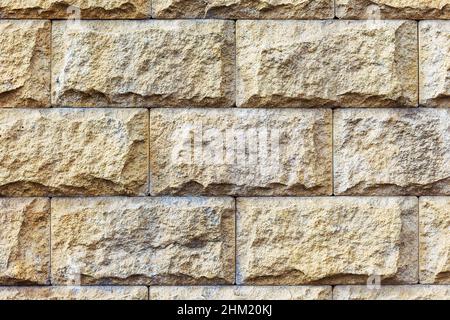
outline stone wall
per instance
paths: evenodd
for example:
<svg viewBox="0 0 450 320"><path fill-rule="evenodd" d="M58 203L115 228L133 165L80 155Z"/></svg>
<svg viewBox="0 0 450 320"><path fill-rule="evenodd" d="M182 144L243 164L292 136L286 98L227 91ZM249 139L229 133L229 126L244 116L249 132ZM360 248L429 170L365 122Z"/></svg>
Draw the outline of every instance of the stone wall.
<svg viewBox="0 0 450 320"><path fill-rule="evenodd" d="M450 0L419 0L0 0L0 299L450 299L450 19Z"/></svg>

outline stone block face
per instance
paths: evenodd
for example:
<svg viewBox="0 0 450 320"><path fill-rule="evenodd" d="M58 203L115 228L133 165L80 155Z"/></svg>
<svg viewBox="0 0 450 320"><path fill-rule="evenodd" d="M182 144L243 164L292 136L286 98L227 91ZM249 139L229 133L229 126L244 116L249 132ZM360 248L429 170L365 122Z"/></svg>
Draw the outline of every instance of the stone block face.
<svg viewBox="0 0 450 320"><path fill-rule="evenodd" d="M241 107L318 107L322 106L345 107L372 107L417 106L418 56L417 51L417 23L410 21L237 21L237 105Z"/></svg>
<svg viewBox="0 0 450 320"><path fill-rule="evenodd" d="M418 277L417 248L418 239L417 230L418 202L416 197L317 197L313 198L237 198L237 283L274 285L317 284L349 284L366 283L369 278L379 277L383 283L417 283Z"/></svg>
<svg viewBox="0 0 450 320"><path fill-rule="evenodd" d="M122 106L127 107L145 106L178 107L206 106L229 107L234 105L234 22L214 20L202 21L177 20L179 21L83 21L74 26L63 21L53 22L52 81L53 85L52 103L59 106L100 107Z"/></svg>
<svg viewBox="0 0 450 320"><path fill-rule="evenodd" d="M401 109L377 110L372 109L338 110L334 111L334 184L335 194L362 195L440 195L450 194L450 127L450 109L430 109L419 108L407 110Z"/></svg>
<svg viewBox="0 0 450 320"><path fill-rule="evenodd" d="M333 290L333 299L336 300L450 300L450 286L440 285L416 285L412 286L402 285L398 286L382 286L378 289L373 288L369 288L366 286L336 286Z"/></svg>
<svg viewBox="0 0 450 320"><path fill-rule="evenodd" d="M332 293L331 286L190 286L160 287L150 287L150 300L331 300Z"/></svg>
<svg viewBox="0 0 450 320"><path fill-rule="evenodd" d="M424 106L433 107L450 107L450 21L423 21L419 23L420 65L419 87L420 97L420 104ZM450 9L450 1L449 3L449 11Z"/></svg>
<svg viewBox="0 0 450 320"><path fill-rule="evenodd" d="M40 287L0 287L0 300L148 300L148 290L146 286L138 287L128 286L124 287L114 286L109 287L105 286L98 287L92 286L55 286L47 287L44 286Z"/></svg>
<svg viewBox="0 0 450 320"><path fill-rule="evenodd" d="M50 105L50 70L51 24L49 21L13 20L0 20L0 108L29 107L29 108L40 107L46 107Z"/></svg>
<svg viewBox="0 0 450 320"><path fill-rule="evenodd" d="M351 19L410 19L414 20L433 19L450 19L450 0L336 0L336 15L338 18Z"/></svg>
<svg viewBox="0 0 450 320"><path fill-rule="evenodd" d="M431 284L435 283L450 284L450 197L420 197L419 222L420 230L419 237L420 241L419 246L420 250L419 255L420 274L419 275L421 283Z"/></svg>
<svg viewBox="0 0 450 320"><path fill-rule="evenodd" d="M236 19L332 19L334 16L334 7L333 0L249 0L183 0L153 0L152 5L152 16L156 18L213 18Z"/></svg>
<svg viewBox="0 0 450 320"><path fill-rule="evenodd" d="M147 189L148 163L148 111L116 109L105 110L67 109L25 110L0 110L0 191L0 195L15 196L66 195L113 195L120 194L131 195L144 194Z"/></svg>
<svg viewBox="0 0 450 320"><path fill-rule="evenodd" d="M50 200L42 198L0 198L0 285L49 284L50 266ZM2 295L0 292L0 300Z"/></svg>
<svg viewBox="0 0 450 320"><path fill-rule="evenodd" d="M151 0L97 0L93 1L85 0L25 0L21 1L15 0L0 0L0 18L7 18L32 19L62 19L66 18L97 19L126 19L145 18L150 16L150 8Z"/></svg>
<svg viewBox="0 0 450 320"><path fill-rule="evenodd" d="M151 195L193 195L330 195L332 191L332 158L331 110L310 110L288 109L278 110L258 109L152 109L151 114L150 155Z"/></svg>
<svg viewBox="0 0 450 320"><path fill-rule="evenodd" d="M61 198L52 200L52 279L55 284L103 284L143 285L156 284L221 284L234 282L234 256L234 199L230 198L116 198Z"/></svg>

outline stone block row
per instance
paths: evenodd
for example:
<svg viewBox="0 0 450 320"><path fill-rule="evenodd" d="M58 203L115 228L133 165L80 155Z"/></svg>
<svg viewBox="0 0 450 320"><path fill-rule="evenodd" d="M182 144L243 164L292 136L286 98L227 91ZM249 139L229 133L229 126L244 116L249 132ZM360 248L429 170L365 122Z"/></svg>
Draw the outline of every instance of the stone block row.
<svg viewBox="0 0 450 320"><path fill-rule="evenodd" d="M422 21L417 32L417 21L241 21L207 20L123 21L36 21L2 20L0 24L0 108L27 107L115 107L319 107L414 107L420 105L431 107L450 107L450 84L448 80L450 71L450 21Z"/></svg>
<svg viewBox="0 0 450 320"><path fill-rule="evenodd" d="M257 109L220 108L202 109L182 109L176 108L142 109L110 108L106 109L54 108L50 109L0 109L0 196L144 196L188 195L275 196L348 195L450 195L450 108L378 109Z"/></svg>
<svg viewBox="0 0 450 320"><path fill-rule="evenodd" d="M187 0L98 0L94 2L81 0L26 0L22 1L12 0L0 0L0 18L20 18L55 19L70 18L93 19L143 19L152 17L161 19L184 18L213 18L236 19L332 19L335 15L339 18L350 19L450 19L450 0L319 0Z"/></svg>
<svg viewBox="0 0 450 320"><path fill-rule="evenodd" d="M365 284L369 281L379 281L383 284L450 284L450 232L450 197L295 197L279 198L179 197L97 197L85 198L0 198L0 285L144 285L210 285L227 284L262 285L319 285ZM20 296L20 292L11 291L6 293Z"/></svg>

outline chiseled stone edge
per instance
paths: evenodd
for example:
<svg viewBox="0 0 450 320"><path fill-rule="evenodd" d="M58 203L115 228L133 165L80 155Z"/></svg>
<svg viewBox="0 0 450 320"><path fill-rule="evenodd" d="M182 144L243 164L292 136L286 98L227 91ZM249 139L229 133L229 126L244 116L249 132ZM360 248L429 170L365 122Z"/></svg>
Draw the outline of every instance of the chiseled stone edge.
<svg viewBox="0 0 450 320"><path fill-rule="evenodd" d="M414 285L390 285L377 287L342 285L335 286L333 289L333 300L416 300L425 299L432 300L436 299L441 300L450 300L450 285L422 285L416 284ZM408 294L402 298L402 293Z"/></svg>

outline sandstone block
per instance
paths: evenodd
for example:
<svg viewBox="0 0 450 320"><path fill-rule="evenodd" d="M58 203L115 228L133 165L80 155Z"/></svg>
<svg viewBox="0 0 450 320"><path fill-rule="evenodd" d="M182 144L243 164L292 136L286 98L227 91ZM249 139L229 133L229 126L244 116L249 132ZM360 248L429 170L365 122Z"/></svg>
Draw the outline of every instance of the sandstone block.
<svg viewBox="0 0 450 320"><path fill-rule="evenodd" d="M28 284L49 284L50 262L50 200L41 198L0 198L0 285Z"/></svg>
<svg viewBox="0 0 450 320"><path fill-rule="evenodd" d="M419 85L420 99L420 104L425 106L434 107L450 107L450 21L424 21L419 23L420 65ZM449 13L450 11L450 0L449 2Z"/></svg>
<svg viewBox="0 0 450 320"><path fill-rule="evenodd" d="M420 283L435 283L450 284L450 197L421 197L419 202L420 206L419 213L420 230L419 237L420 241L419 245L420 251L419 255L420 259L419 263L420 267Z"/></svg>
<svg viewBox="0 0 450 320"><path fill-rule="evenodd" d="M417 53L417 26L416 22L398 21L335 21L237 21L237 105L241 107L318 107L323 106L368 107L417 106L417 73L418 68Z"/></svg>
<svg viewBox="0 0 450 320"><path fill-rule="evenodd" d="M428 19L450 19L450 0L336 0L336 14L338 18L353 19L411 19L415 20Z"/></svg>
<svg viewBox="0 0 450 320"><path fill-rule="evenodd" d="M0 195L23 196L58 195L110 195L123 194L127 195L144 194L147 189L148 163L148 110L100 109L91 110L83 109L63 109L29 110L10 109L0 111L0 191Z"/></svg>
<svg viewBox="0 0 450 320"><path fill-rule="evenodd" d="M160 284L221 284L234 282L234 198L123 198L111 198L66 198L52 199L52 279L55 284L116 284L137 285Z"/></svg>
<svg viewBox="0 0 450 320"><path fill-rule="evenodd" d="M129 286L125 287L111 286L112 287L104 286L100 287L88 286L53 286L49 287L0 287L0 300L148 300L148 291L147 287L137 287Z"/></svg>
<svg viewBox="0 0 450 320"><path fill-rule="evenodd" d="M147 106L177 106L182 107L203 106L228 107L234 105L234 21L207 20L201 21L177 20L179 21L83 21L74 26L63 21L53 22L52 80L53 86L52 98L53 104L86 107L99 107L122 106L126 107Z"/></svg>
<svg viewBox="0 0 450 320"><path fill-rule="evenodd" d="M330 286L197 286L157 287L150 287L150 300L330 300L332 291Z"/></svg>
<svg viewBox="0 0 450 320"><path fill-rule="evenodd" d="M25 107L46 107L50 105L50 63L51 23L47 21L34 21L0 20L0 108ZM2 5L0 2L0 9Z"/></svg>
<svg viewBox="0 0 450 320"><path fill-rule="evenodd" d="M440 285L413 285L409 286L401 285L399 286L383 286L379 289L371 289L366 286L336 286L333 291L333 299L336 300L450 300L450 286Z"/></svg>
<svg viewBox="0 0 450 320"><path fill-rule="evenodd" d="M450 109L430 109L419 108L404 110L395 109L387 110L364 109L352 110L337 110L334 114L334 185L336 194L369 195L421 195L450 194Z"/></svg>
<svg viewBox="0 0 450 320"><path fill-rule="evenodd" d="M206 110L192 109L152 109L151 114L150 153L151 193L158 195L168 194L245 195L295 195L318 194L327 195L332 193L331 160L332 148L331 119L331 110L302 110L288 109L280 110L258 109L210 109Z"/></svg>
<svg viewBox="0 0 450 320"><path fill-rule="evenodd" d="M150 16L150 4L151 0L97 0L93 1L85 0L24 0L20 1L16 0L0 0L0 18L41 19L39 18L52 19L62 19L66 18L77 19L122 19L145 18Z"/></svg>
<svg viewBox="0 0 450 320"><path fill-rule="evenodd" d="M365 283L371 279L379 279L385 283L417 283L418 277L417 247L418 239L417 230L418 202L416 197L331 197L291 198L237 198L237 283L274 285L317 284L348 284Z"/></svg>
<svg viewBox="0 0 450 320"><path fill-rule="evenodd" d="M153 0L152 5L153 16L157 18L210 18L215 17L229 19L330 19L334 17L334 9L333 0L249 0L187 0Z"/></svg>

